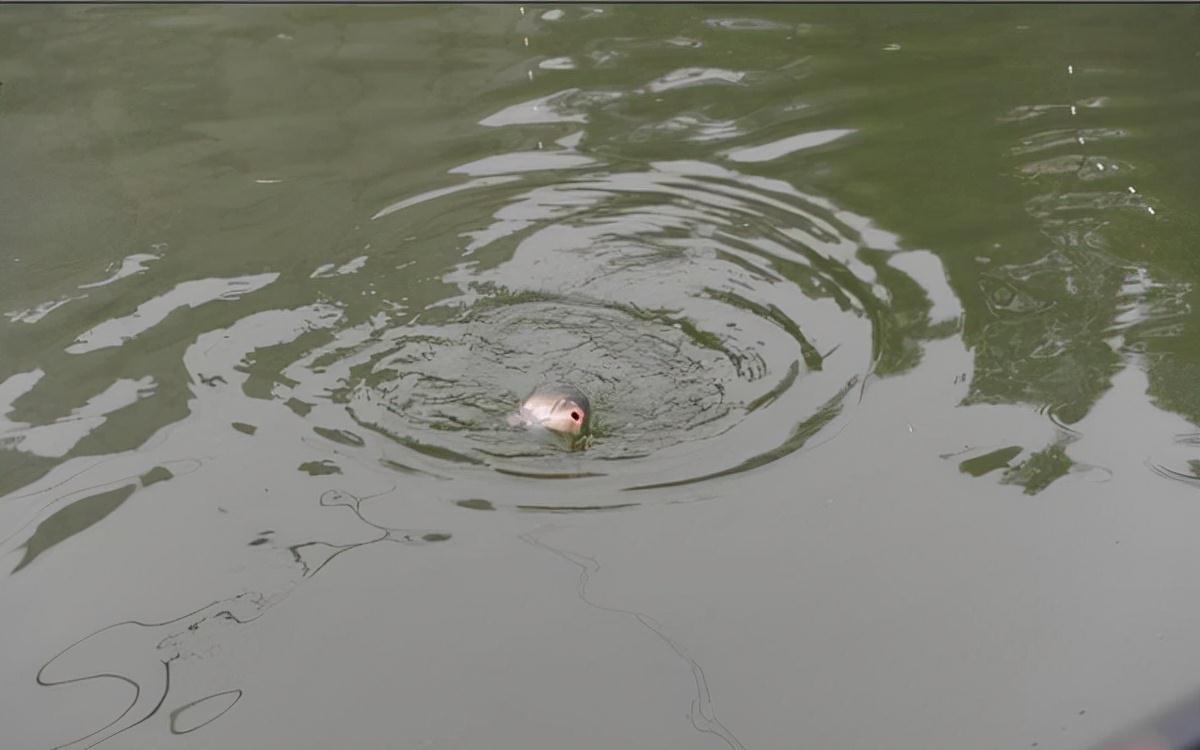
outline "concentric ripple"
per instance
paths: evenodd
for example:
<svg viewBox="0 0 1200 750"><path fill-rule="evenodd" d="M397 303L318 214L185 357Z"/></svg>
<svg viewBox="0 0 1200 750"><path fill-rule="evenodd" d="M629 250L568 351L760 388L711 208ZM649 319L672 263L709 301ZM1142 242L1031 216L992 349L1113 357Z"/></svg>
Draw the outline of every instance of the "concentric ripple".
<svg viewBox="0 0 1200 750"><path fill-rule="evenodd" d="M892 237L861 218L779 181L750 176L702 162L667 162L639 171L543 172L507 179L490 176L395 203L376 216L393 235L409 238L422 223L407 215L422 203L441 208L440 221L463 216L455 230L464 260L439 278L454 292L417 310L398 307L346 328L285 372L300 399L340 403L356 426L402 447L405 456L391 462L442 476L484 471L536 478L588 478L611 490L683 484L758 467L800 449L841 414L847 395L879 358L890 294L878 280L877 266L897 250ZM572 383L590 395L596 424L584 450L574 450L544 435L512 428L505 421L532 387L552 380ZM481 204L499 206L482 222L470 211Z"/></svg>
<svg viewBox="0 0 1200 750"><path fill-rule="evenodd" d="M733 399L727 401L726 387L736 387L753 364L703 333L666 322L663 314L586 302L548 299L499 305L472 311L464 322L439 328L421 327L401 333L393 346L358 371L362 379L345 395L354 418L376 429L432 442L451 442L465 452L472 445L494 457L559 453L557 444L543 444L540 450L514 438L501 417L512 410L529 382L584 382L595 401L605 407L597 416L591 451L596 458L625 458L685 441L702 439L728 429L738 410ZM439 432L464 439L434 437Z"/></svg>

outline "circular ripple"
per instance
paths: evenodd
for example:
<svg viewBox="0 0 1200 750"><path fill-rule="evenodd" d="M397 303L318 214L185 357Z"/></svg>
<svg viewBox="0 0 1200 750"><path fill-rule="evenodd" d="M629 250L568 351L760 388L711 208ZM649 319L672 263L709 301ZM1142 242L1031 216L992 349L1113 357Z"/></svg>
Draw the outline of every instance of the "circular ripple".
<svg viewBox="0 0 1200 750"><path fill-rule="evenodd" d="M458 324L401 331L392 346L372 358L344 399L358 422L412 442L439 443L465 454L474 448L496 458L560 452L558 444L530 444L508 429L504 419L534 383L563 382L583 384L597 408L590 450L595 458L626 458L686 441L703 439L730 427L739 408L726 398L726 388L739 380L738 355L659 314L577 301L545 300L484 306Z"/></svg>
<svg viewBox="0 0 1200 750"><path fill-rule="evenodd" d="M752 177L702 163L676 162L638 172L577 174L543 184L489 177L405 201L379 214L396 235L412 236L416 219L405 216L423 203L446 204L438 222L455 222L463 261L439 277L453 292L416 310L377 316L339 333L288 376L339 403L358 425L404 447L406 464L460 479L491 470L527 477L590 478L613 490L682 484L757 467L800 449L840 414L847 394L877 357L877 322L888 293L877 283L875 268L858 260L866 236L884 236L863 220L781 182ZM532 387L552 380L573 383L591 396L595 429L582 452L533 432L510 428L505 420ZM499 206L481 223L477 206Z"/></svg>

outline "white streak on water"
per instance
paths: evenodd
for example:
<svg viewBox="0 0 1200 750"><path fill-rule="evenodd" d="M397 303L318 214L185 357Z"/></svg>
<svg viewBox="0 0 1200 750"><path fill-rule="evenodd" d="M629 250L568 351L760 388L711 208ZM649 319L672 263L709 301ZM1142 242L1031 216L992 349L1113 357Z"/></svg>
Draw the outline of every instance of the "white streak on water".
<svg viewBox="0 0 1200 750"><path fill-rule="evenodd" d="M166 293L142 303L134 312L129 315L105 321L80 335L73 344L66 348L67 353L78 354L121 345L159 324L178 308L194 308L212 301L230 301L269 285L279 277L278 272L231 278L214 278L182 282Z"/></svg>
<svg viewBox="0 0 1200 750"><path fill-rule="evenodd" d="M701 85L720 84L739 84L745 76L745 72L714 68L707 68L689 67L675 70L647 84L646 89L652 93L656 93L681 88Z"/></svg>
<svg viewBox="0 0 1200 750"><path fill-rule="evenodd" d="M47 424L39 425L11 421L5 416L0 416L0 448L7 448L45 457L57 458L66 455L81 440L103 424L108 415L153 394L156 383L152 377L146 376L137 380L120 378L106 389L66 415ZM18 396L32 389L43 375L41 370L14 375L0 385L0 408L6 416L11 410L11 403Z"/></svg>
<svg viewBox="0 0 1200 750"><path fill-rule="evenodd" d="M486 127L495 127L511 125L568 122L588 122L584 113L564 113L559 105L580 90L575 88L557 92L546 96L509 106L481 120L479 124Z"/></svg>
<svg viewBox="0 0 1200 750"><path fill-rule="evenodd" d="M929 322L934 324L950 320L957 320L963 316L963 309L961 303L947 281L945 269L937 255L927 250L915 250L896 253L888 257L888 264L905 273L918 283L930 299Z"/></svg>
<svg viewBox="0 0 1200 750"><path fill-rule="evenodd" d="M465 174L475 176L511 174L534 171L574 168L594 164L594 160L578 154L534 151L497 155L459 166L449 170L454 174Z"/></svg>
<svg viewBox="0 0 1200 750"><path fill-rule="evenodd" d="M326 304L314 304L292 309L268 310L252 314L225 328L201 333L183 355L184 366L193 382L214 382L214 376L220 376L225 386L238 386L250 377L242 367L255 350L291 342L307 331L329 328L344 316L339 308ZM209 388L198 389L199 394L209 393Z"/></svg>
<svg viewBox="0 0 1200 750"><path fill-rule="evenodd" d="M72 300L83 299L83 296L68 296L45 302L28 309L8 312L4 314L13 323L21 322L31 324L38 322L51 312L65 305Z"/></svg>
<svg viewBox="0 0 1200 750"><path fill-rule="evenodd" d="M107 278L97 282L80 285L78 289L87 289L99 287L111 284L121 279L145 272L147 264L161 258L161 256L147 253L139 253L127 256L122 260L118 269Z"/></svg>
<svg viewBox="0 0 1200 750"><path fill-rule="evenodd" d="M372 216L370 220L375 220L404 209L434 199L472 188L499 185L519 180L519 177L485 177L454 186L434 190L406 199L391 204L382 209Z"/></svg>
<svg viewBox="0 0 1200 750"><path fill-rule="evenodd" d="M572 58L564 56L544 60L539 64L539 68L547 70L574 70L576 66Z"/></svg>
<svg viewBox="0 0 1200 750"><path fill-rule="evenodd" d="M853 129L831 129L794 135L762 145L731 150L725 154L733 162L751 163L770 161L795 152L827 144L855 132Z"/></svg>
<svg viewBox="0 0 1200 750"><path fill-rule="evenodd" d="M12 411L14 402L23 395L31 391L46 373L40 369L35 369L27 372L17 373L0 382L0 421Z"/></svg>
<svg viewBox="0 0 1200 750"><path fill-rule="evenodd" d="M352 274L362 269L365 265L369 256L364 255L356 257L340 266L333 263L326 263L317 268L310 276L310 278L327 278Z"/></svg>
<svg viewBox="0 0 1200 750"><path fill-rule="evenodd" d="M584 132L581 130L572 134L556 140L555 143L560 146L566 149L574 149L578 147L583 138Z"/></svg>

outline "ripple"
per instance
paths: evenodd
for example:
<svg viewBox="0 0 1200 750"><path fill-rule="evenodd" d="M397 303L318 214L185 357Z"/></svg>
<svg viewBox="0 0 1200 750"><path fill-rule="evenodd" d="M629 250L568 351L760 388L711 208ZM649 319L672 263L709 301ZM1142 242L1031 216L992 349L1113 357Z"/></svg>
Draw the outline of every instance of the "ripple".
<svg viewBox="0 0 1200 750"><path fill-rule="evenodd" d="M41 369L14 375L0 383L0 447L45 457L60 458L71 452L77 444L105 423L111 414L152 395L156 386L154 379L148 375L136 380L124 378L118 379L101 392L89 398L85 404L71 410L65 415L43 424L34 424L12 421L8 416L13 409L13 401L32 390L45 375Z"/></svg>
<svg viewBox="0 0 1200 750"><path fill-rule="evenodd" d="M565 56L561 57L557 57L544 60L539 63L539 68L545 70L572 70L576 68L576 64L572 58Z"/></svg>
<svg viewBox="0 0 1200 750"><path fill-rule="evenodd" d="M683 68L671 72L647 84L646 89L652 93L659 93L671 90L706 85L731 85L741 83L745 76L745 72L714 68Z"/></svg>
<svg viewBox="0 0 1200 750"><path fill-rule="evenodd" d="M355 273L362 269L366 264L369 256L365 255L360 255L341 265L330 263L323 264L313 271L309 278L328 278L347 275Z"/></svg>
<svg viewBox="0 0 1200 750"><path fill-rule="evenodd" d="M494 456L529 454L530 447L513 440L500 418L511 411L530 383L561 380L588 384L593 400L607 407L598 417L597 436L620 435L620 440L596 440L592 454L597 458L629 457L688 440L699 440L725 430L733 407L726 403L726 384L763 375L764 364L757 353L739 351L668 313L580 300L535 300L482 303L461 323L443 326L417 326L403 329L393 345L371 360L370 374L343 397L358 422L415 440L436 438L439 433L457 433L476 445ZM557 447L547 447L537 453L558 453ZM457 370L456 377L445 377L451 368Z"/></svg>
<svg viewBox="0 0 1200 750"><path fill-rule="evenodd" d="M634 142L644 141L656 137L669 136L674 139L682 139L697 143L724 140L735 138L743 134L733 120L716 120L700 114L685 114L675 116L665 121L641 126L630 135L630 140Z"/></svg>
<svg viewBox="0 0 1200 750"><path fill-rule="evenodd" d="M765 19L751 18L721 18L705 20L705 24L712 28L730 31L783 31L792 28L785 24Z"/></svg>
<svg viewBox="0 0 1200 750"><path fill-rule="evenodd" d="M79 285L79 289L95 288L108 285L128 277L142 273L146 270L149 263L161 259L161 255L146 253L137 253L125 257L117 268L106 278L100 281Z"/></svg>
<svg viewBox="0 0 1200 750"><path fill-rule="evenodd" d="M174 311L185 307L194 308L207 303L220 300L233 300L271 284L280 277L278 273L266 273L256 275L231 278L213 278L182 282L169 291L143 303L132 313L126 316L110 319L81 334L65 351L74 354L82 354L105 348L115 347L149 330L163 321Z"/></svg>
<svg viewBox="0 0 1200 750"><path fill-rule="evenodd" d="M82 299L82 297L68 295L36 305L30 308L8 312L4 314L11 322L33 324L41 320L52 312L75 300Z"/></svg>
<svg viewBox="0 0 1200 750"><path fill-rule="evenodd" d="M484 176L557 169L571 169L591 165L595 163L591 158L579 154L555 152L530 151L489 157L454 168L451 173Z"/></svg>
<svg viewBox="0 0 1200 750"><path fill-rule="evenodd" d="M791 136L769 143L757 146L740 148L728 152L727 158L736 162L761 162L770 161L798 151L818 147L840 139L856 131L850 129L830 129Z"/></svg>
<svg viewBox="0 0 1200 750"><path fill-rule="evenodd" d="M542 97L509 106L480 121L481 126L490 127L529 124L562 123L566 122L587 123L588 117L582 110L587 101L581 100L581 89L571 88Z"/></svg>
<svg viewBox="0 0 1200 750"><path fill-rule="evenodd" d="M275 397L340 407L345 423L326 407L312 413L320 435L341 429L372 437L362 445L338 441L340 452L385 456L384 466L466 482L459 496L502 505L486 495L487 475L518 481L568 479L596 490L523 503L531 507L608 507L617 501L612 491L674 487L759 468L800 450L847 415L848 395L887 353L893 294L880 281L877 265L892 257L891 269L925 290L925 318L931 324L960 316L936 257L927 252L900 252L894 237L863 218L789 185L701 162L660 162L636 170L610 171L594 163L570 172L530 169L521 155L494 156L491 163L516 165L512 171L402 199L375 214L382 232L411 233L404 208L433 201L456 227L461 262L443 272L441 282L453 291L415 310L401 307L378 311L365 321L338 320L329 340L285 368L280 379L290 385ZM581 450L571 450L560 441L509 427L505 420L532 386L549 381L572 382L590 395L595 427ZM493 206L489 217L477 214L479 205Z"/></svg>
<svg viewBox="0 0 1200 750"><path fill-rule="evenodd" d="M1129 157L1147 134L1143 128L1116 127L1114 116L1137 105L1137 100L1096 96L1012 107L1000 120L1015 131L1007 150L1012 172L1028 189L1023 206L1045 245L1032 261L994 267L979 275L978 283L990 316L976 335L976 372L968 402L993 400L997 397L1032 403L1053 403L1058 427L1079 422L1119 370L1123 356L1148 352L1157 340L1178 335L1188 310L1185 300L1191 289L1186 283L1161 281L1165 270L1129 261L1125 241L1111 239L1126 231L1141 236L1159 214L1154 204L1132 180L1140 173L1139 162Z"/></svg>
<svg viewBox="0 0 1200 750"><path fill-rule="evenodd" d="M1076 129L1059 129L1034 133L1020 139L1019 144L1010 148L1012 154L1020 156L1052 150L1066 146L1076 147L1090 143L1110 142L1128 137L1128 131L1118 128L1080 128Z"/></svg>

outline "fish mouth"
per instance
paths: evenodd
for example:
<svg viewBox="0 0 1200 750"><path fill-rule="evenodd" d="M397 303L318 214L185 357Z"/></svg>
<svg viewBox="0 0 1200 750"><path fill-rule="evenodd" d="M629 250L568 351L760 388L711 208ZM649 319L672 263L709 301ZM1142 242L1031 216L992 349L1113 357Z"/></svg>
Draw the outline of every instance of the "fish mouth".
<svg viewBox="0 0 1200 750"><path fill-rule="evenodd" d="M575 437L584 435L587 431L587 425L586 416L577 421L573 421L562 424L555 422L551 422L543 423L542 426L552 432L569 437Z"/></svg>
<svg viewBox="0 0 1200 750"><path fill-rule="evenodd" d="M585 430L589 422L589 416L588 409L583 405L573 400L565 401L562 411L566 412L571 421L569 425L574 428L570 432L579 433Z"/></svg>

